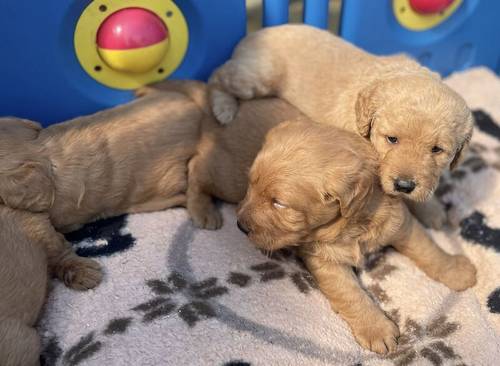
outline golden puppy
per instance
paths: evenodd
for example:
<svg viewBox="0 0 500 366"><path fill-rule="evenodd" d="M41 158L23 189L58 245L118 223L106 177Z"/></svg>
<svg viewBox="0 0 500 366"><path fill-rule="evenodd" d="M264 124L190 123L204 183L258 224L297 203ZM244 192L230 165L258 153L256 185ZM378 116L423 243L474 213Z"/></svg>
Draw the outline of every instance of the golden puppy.
<svg viewBox="0 0 500 366"><path fill-rule="evenodd" d="M238 107L235 97L242 99L270 96L279 96L298 108L314 121L328 124L355 132L371 140L380 159L380 173L382 185L386 193L403 197L410 201L410 208L425 225L440 228L446 220L445 210L432 195L445 168L456 166L471 138L473 122L470 111L461 97L440 81L439 76L404 56L378 57L365 52L326 31L304 25L285 25L264 29L249 35L238 45L231 59L214 73L210 82L214 88L211 100L216 117L223 123L227 123L233 119ZM428 200L426 204L416 203Z"/></svg>
<svg viewBox="0 0 500 366"><path fill-rule="evenodd" d="M186 96L176 93L163 93L145 97L131 103L89 116L79 118L43 129L35 122L11 118L0 118L0 198L7 206L37 212L48 212L53 225L62 232L74 230L84 223L103 217L136 212L152 211L185 204L185 193L187 186L187 162L194 153L199 136L199 125L203 112Z"/></svg>
<svg viewBox="0 0 500 366"><path fill-rule="evenodd" d="M74 288L85 289L93 287L99 283L101 276L98 264L94 261L76 256L62 235L56 232L51 224L47 214L36 214L9 208L0 204L0 346L0 366L30 366L39 364L40 342L37 332L33 327L37 320L46 296L47 286L47 272L54 274L64 280L66 284Z"/></svg>
<svg viewBox="0 0 500 366"><path fill-rule="evenodd" d="M293 122L281 124L269 132L265 142L250 171L248 191L238 210L238 225L258 247L270 251L289 246L297 246L300 254L333 308L347 322L360 345L375 352L384 353L395 350L399 333L398 327L389 319L360 286L352 268L362 266L365 254L390 244L397 250L414 261L417 266L431 278L459 292L474 285L476 270L467 258L461 255L449 255L438 247L409 212L399 196L389 195L382 191L377 174L379 162L370 144L353 133L312 122Z"/></svg>
<svg viewBox="0 0 500 366"><path fill-rule="evenodd" d="M156 93L178 92L184 94L192 100L205 112L200 124L200 139L196 147L196 154L189 160L188 169L187 209L195 225L202 228L211 229L218 229L222 224L222 218L213 201L213 197L232 203L238 203L244 198L248 184L248 171L260 149L269 130L286 120L310 121L305 115L285 101L277 98L270 98L249 101L242 103L233 123L225 127L220 125L213 116L208 101L208 91L205 83L194 81L178 81L169 80L139 89L136 93L140 96Z"/></svg>

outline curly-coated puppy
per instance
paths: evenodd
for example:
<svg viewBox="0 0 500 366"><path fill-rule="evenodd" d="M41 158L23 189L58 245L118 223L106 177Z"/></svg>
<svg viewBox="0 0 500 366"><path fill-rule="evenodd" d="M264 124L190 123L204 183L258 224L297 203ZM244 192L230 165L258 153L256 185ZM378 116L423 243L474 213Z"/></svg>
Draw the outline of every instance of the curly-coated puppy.
<svg viewBox="0 0 500 366"><path fill-rule="evenodd" d="M145 97L128 104L43 129L35 122L12 118L0 118L0 201L11 207L37 212L48 212L54 227L63 232L73 230L85 223L99 218L129 213L159 210L178 205L184 205L187 185L187 161L194 154L199 135L199 124L203 113L192 100L178 93L163 93Z"/></svg>
<svg viewBox="0 0 500 366"><path fill-rule="evenodd" d="M271 251L288 246L297 246L298 251L334 310L347 322L360 345L375 352L384 353L395 350L399 329L383 312L360 286L352 268L361 266L365 254L390 244L397 250L414 261L417 266L431 278L457 291L465 290L476 283L476 269L465 256L448 254L435 244L422 227L411 215L400 197L386 194L381 188L377 174L379 162L371 144L353 133L317 123L292 122L280 124L268 133L266 140L250 171L248 191L238 210L238 226L260 248Z"/></svg>
<svg viewBox="0 0 500 366"><path fill-rule="evenodd" d="M54 274L63 279L66 284L74 288L85 289L93 287L99 283L101 276L98 264L94 261L76 256L62 235L56 232L51 224L47 214L30 213L25 211L12 209L0 204L0 352L0 365L5 366L30 366L39 364L40 346L40 341L34 325L37 320L44 302L47 290L47 273Z"/></svg>
<svg viewBox="0 0 500 366"><path fill-rule="evenodd" d="M371 140L380 158L380 175L384 191L390 194L401 196L410 201L410 207L422 222L429 226L438 228L446 221L445 210L432 195L445 168L456 166L471 138L473 122L471 113L463 99L440 80L439 76L403 55L381 57L368 54L328 32L304 25L284 25L264 29L249 35L238 45L231 59L212 75L210 83L214 88L211 98L214 112L220 121L226 123L233 119L238 107L235 97L242 99L270 96L279 96L298 108L314 121L329 124L355 132ZM428 204L417 204L426 200Z"/></svg>

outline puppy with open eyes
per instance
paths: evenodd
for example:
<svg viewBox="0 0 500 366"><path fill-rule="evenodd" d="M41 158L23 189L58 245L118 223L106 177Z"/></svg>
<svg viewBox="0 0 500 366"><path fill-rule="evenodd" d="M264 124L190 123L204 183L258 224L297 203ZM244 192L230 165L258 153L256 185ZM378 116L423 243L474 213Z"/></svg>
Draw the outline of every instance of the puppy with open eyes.
<svg viewBox="0 0 500 366"><path fill-rule="evenodd" d="M0 204L0 366L30 366L39 365L40 347L40 339L34 327L46 298L48 274L55 275L63 279L67 285L81 290L94 287L101 281L101 273L97 263L88 259L78 257L67 244L63 236L55 231L47 214L15 210Z"/></svg>
<svg viewBox="0 0 500 366"><path fill-rule="evenodd" d="M389 244L408 257L431 278L456 291L463 291L476 283L476 269L465 256L447 254L436 245L416 219L411 215L400 197L386 194L381 188L378 176L379 162L370 143L350 132L311 122L296 122L282 123L270 131L250 170L248 191L237 212L239 226L258 247L270 252L287 246L295 246L334 310L349 324L354 336L361 346L378 353L384 353L395 350L399 329L383 312L360 286L352 268L362 266L364 255Z"/></svg>
<svg viewBox="0 0 500 366"><path fill-rule="evenodd" d="M231 59L212 74L210 83L214 88L211 99L214 113L221 122L230 123L238 109L237 97L244 100L258 97L277 96L286 100L313 120L355 132L371 141L380 160L380 175L383 188L386 193L407 199L410 210L426 225L438 229L445 223L447 216L443 207L433 195L443 170L457 165L471 138L473 122L471 113L463 99L440 80L439 76L403 55L380 57L369 54L326 31L304 25L284 25L264 29L251 34L241 41Z"/></svg>

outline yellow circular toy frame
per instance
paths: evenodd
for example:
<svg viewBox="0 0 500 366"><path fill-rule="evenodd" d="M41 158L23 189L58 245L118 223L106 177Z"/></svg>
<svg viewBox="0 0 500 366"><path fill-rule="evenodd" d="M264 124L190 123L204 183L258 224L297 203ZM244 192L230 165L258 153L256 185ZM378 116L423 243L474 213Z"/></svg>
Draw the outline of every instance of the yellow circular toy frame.
<svg viewBox="0 0 500 366"><path fill-rule="evenodd" d="M91 2L81 14L76 27L74 37L74 46L77 57L82 67L92 78L109 87L127 90L134 89L153 82L162 80L172 73L181 63L185 55L188 45L189 37L187 23L180 9L170 0L102 0ZM143 73L131 72L124 72L110 68L99 54L96 39L98 30L103 21L110 15L119 10L132 7L145 9L154 13L164 22L168 29L168 49L163 59L155 68Z"/></svg>
<svg viewBox="0 0 500 366"><path fill-rule="evenodd" d="M421 14L413 10L410 4L410 0L393 0L393 11L396 18L401 25L408 29L415 31L424 31L432 28L438 25L451 16L458 8L461 4L463 0L456 0L446 9L442 12L434 14Z"/></svg>

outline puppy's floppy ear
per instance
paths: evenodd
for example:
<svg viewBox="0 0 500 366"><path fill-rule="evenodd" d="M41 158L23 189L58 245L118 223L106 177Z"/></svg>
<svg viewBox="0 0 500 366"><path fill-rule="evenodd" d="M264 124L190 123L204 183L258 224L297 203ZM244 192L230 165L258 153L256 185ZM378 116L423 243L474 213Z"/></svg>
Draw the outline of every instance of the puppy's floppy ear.
<svg viewBox="0 0 500 366"><path fill-rule="evenodd" d="M467 153L471 138L472 138L473 128L472 116L471 114L470 119L469 128L468 128L463 141L457 150L453 159L450 164L450 170L452 170L458 166L463 160Z"/></svg>
<svg viewBox="0 0 500 366"><path fill-rule="evenodd" d="M367 202L366 198L370 195L376 182L376 174L375 169L360 163L352 165L349 170L342 174L336 174L332 176L323 195L324 199L327 203L338 201L340 208L340 212L343 217L348 218L356 214Z"/></svg>
<svg viewBox="0 0 500 366"><path fill-rule="evenodd" d="M52 175L51 167L49 162L27 161L21 164L18 168L0 173L0 196L6 205L13 208L23 209L34 212L40 212L48 210L52 206L55 196L55 188Z"/></svg>
<svg viewBox="0 0 500 366"><path fill-rule="evenodd" d="M467 153L470 142L472 131L471 131L470 135L467 136L466 139L460 146L457 150L453 159L450 164L450 170L454 169L462 162L464 158Z"/></svg>
<svg viewBox="0 0 500 366"><path fill-rule="evenodd" d="M11 136L15 139L17 137L27 141L36 139L43 127L38 123L30 120L13 117L0 117L0 133L5 136Z"/></svg>
<svg viewBox="0 0 500 366"><path fill-rule="evenodd" d="M18 122L22 124L27 128L31 129L37 132L38 132L43 129L42 128L41 124L37 122L25 119L18 119Z"/></svg>
<svg viewBox="0 0 500 366"><path fill-rule="evenodd" d="M373 81L370 85L366 87L358 93L357 99L355 105L356 120L358 131L360 135L366 138L370 138L370 133L374 118L375 113L377 108L376 95L375 95L379 85L379 81Z"/></svg>

